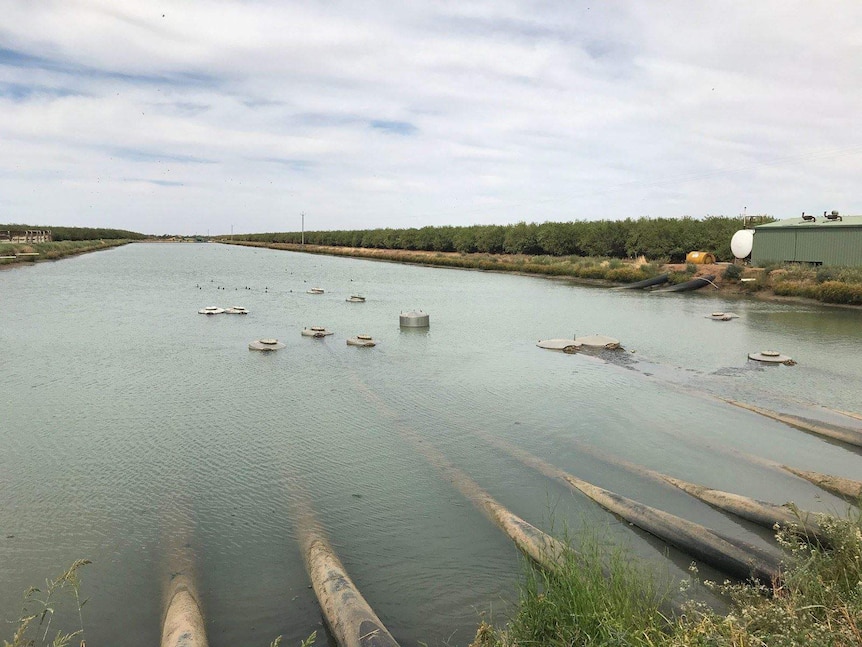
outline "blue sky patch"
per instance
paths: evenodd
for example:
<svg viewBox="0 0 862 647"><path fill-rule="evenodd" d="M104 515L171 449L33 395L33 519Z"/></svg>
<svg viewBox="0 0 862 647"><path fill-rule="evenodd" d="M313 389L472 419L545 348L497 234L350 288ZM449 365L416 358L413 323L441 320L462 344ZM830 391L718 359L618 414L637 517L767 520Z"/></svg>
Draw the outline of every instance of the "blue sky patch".
<svg viewBox="0 0 862 647"><path fill-rule="evenodd" d="M182 72L164 75L135 74L96 68L71 62L67 62L45 57L34 56L16 50L0 47L0 66L44 70L77 77L84 77L92 79L98 79L119 80L133 84L162 85L182 87L192 86L203 87L214 87L218 85L218 80L214 76L193 72Z"/></svg>
<svg viewBox="0 0 862 647"><path fill-rule="evenodd" d="M409 122L397 121L371 120L370 124L372 128L389 133L401 135L412 135L418 132L418 128Z"/></svg>
<svg viewBox="0 0 862 647"><path fill-rule="evenodd" d="M108 149L110 155L123 159L136 162L167 162L193 164L213 164L217 161L187 155L169 154L138 149L116 147Z"/></svg>
<svg viewBox="0 0 862 647"><path fill-rule="evenodd" d="M14 83L0 82L0 97L5 97L18 102L22 102L30 99L35 96L55 97L78 96L82 93L66 88L51 87L40 85L30 85L18 83Z"/></svg>
<svg viewBox="0 0 862 647"><path fill-rule="evenodd" d="M152 184L160 186L171 187L179 187L184 186L184 183L176 181L160 180L149 179L143 178L123 178L122 181L125 182L139 182Z"/></svg>
<svg viewBox="0 0 862 647"><path fill-rule="evenodd" d="M287 167L294 171L301 172L308 171L314 164L309 160L273 157L264 157L262 158L254 158L258 161L275 164Z"/></svg>

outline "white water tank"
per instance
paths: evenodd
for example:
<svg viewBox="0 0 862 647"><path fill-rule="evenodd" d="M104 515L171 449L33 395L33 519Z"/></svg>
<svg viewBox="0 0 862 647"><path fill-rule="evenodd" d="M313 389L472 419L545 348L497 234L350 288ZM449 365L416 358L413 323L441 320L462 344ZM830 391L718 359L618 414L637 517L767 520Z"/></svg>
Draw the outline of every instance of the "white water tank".
<svg viewBox="0 0 862 647"><path fill-rule="evenodd" d="M732 252L736 258L743 259L747 257L751 254L753 247L753 243L754 231L749 229L737 231L732 237L730 245Z"/></svg>

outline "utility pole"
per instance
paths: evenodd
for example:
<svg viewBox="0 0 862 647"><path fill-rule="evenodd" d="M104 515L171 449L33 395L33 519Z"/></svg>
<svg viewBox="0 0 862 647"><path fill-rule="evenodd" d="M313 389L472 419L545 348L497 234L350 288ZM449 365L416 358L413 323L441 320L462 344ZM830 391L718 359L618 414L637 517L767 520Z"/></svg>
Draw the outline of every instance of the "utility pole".
<svg viewBox="0 0 862 647"><path fill-rule="evenodd" d="M302 223L301 244L304 249L304 212L301 213Z"/></svg>
<svg viewBox="0 0 862 647"><path fill-rule="evenodd" d="M230 239L232 243L233 237L233 230L234 226L232 223L231 228L231 234Z"/></svg>

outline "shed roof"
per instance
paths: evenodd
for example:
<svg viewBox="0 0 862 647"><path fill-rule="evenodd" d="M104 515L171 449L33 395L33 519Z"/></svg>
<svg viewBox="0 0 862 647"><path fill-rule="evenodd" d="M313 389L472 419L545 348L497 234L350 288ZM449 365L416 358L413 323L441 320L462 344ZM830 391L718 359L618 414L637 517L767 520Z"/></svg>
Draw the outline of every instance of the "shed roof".
<svg viewBox="0 0 862 647"><path fill-rule="evenodd" d="M842 220L834 221L828 220L821 215L815 215L816 222L805 221L800 217L781 220L761 225L755 227L755 230L785 228L823 228L846 227L862 227L862 216L858 215L845 215L841 216Z"/></svg>

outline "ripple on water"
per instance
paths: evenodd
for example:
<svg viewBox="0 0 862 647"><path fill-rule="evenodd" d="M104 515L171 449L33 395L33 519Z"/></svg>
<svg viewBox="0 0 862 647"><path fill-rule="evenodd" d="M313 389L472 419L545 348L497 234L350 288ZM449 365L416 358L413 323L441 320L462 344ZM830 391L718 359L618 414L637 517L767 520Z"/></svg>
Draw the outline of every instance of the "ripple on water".
<svg viewBox="0 0 862 647"><path fill-rule="evenodd" d="M22 591L81 555L96 562L84 579L94 644L154 645L161 616L161 590L175 560L191 553L215 644L247 641L250 636L299 640L321 626L299 552L292 508L308 499L355 582L402 643L468 642L481 612L512 598L521 566L516 548L420 452L416 443L432 446L512 511L543 528L593 526L661 566L665 548L484 442L478 432L499 437L583 478L737 533L735 522L578 451L575 440L680 477L764 499L791 496L800 504L826 507L832 499L807 483L734 457L730 449L861 479L857 454L716 400L727 396L804 416L814 405L854 411L862 372L858 314L752 302L721 303L693 294L659 299L516 276L442 270L215 245L135 245L85 258L0 274L4 295L0 332L4 352L0 383L0 481L4 494L0 525L16 538L2 543L0 609L16 605ZM536 339L575 333L612 334L632 353L564 355L535 348ZM788 370L751 370L744 358L755 348L788 350L800 363ZM399 330L398 312L413 307L431 313L430 331ZM200 317L199 307L237 303L250 309L245 317ZM248 341L263 336L280 338L286 349L267 355L248 352ZM704 312L730 309L743 315L726 327L704 319ZM299 331L308 325L325 325L336 333L324 341L301 338ZM363 331L379 342L374 349L348 348L343 339ZM357 291L369 299L359 309L343 300ZM325 295L307 297L308 284L325 286ZM824 333L818 338L798 332L813 326Z"/></svg>

